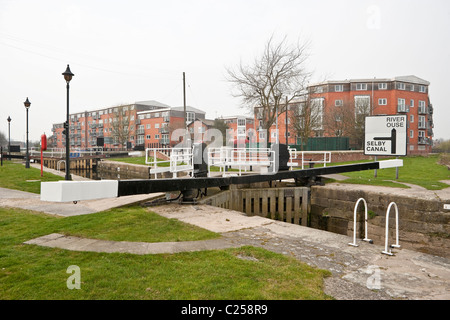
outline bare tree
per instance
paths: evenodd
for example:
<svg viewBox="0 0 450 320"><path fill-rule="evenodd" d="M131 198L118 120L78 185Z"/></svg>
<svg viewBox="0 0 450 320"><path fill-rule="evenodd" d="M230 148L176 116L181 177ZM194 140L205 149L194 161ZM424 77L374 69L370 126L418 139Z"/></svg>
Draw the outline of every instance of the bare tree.
<svg viewBox="0 0 450 320"><path fill-rule="evenodd" d="M306 146L310 137L315 135L319 136L323 134L323 100L319 99L312 99L308 97L303 101L291 105L289 114L290 120L290 130L294 132L301 140L301 151Z"/></svg>
<svg viewBox="0 0 450 320"><path fill-rule="evenodd" d="M227 68L228 80L233 86L236 91L233 96L242 98L243 105L250 109L252 113L256 107L261 112L262 128L268 131L276 119L277 114L283 113L287 104L301 95L304 91L311 75L307 70L306 63L308 56L307 50L309 45L308 43L300 44L298 41L296 45L289 45L285 36L281 42L276 43L272 36L266 43L262 56L258 58L250 65L246 65L240 64L237 70Z"/></svg>
<svg viewBox="0 0 450 320"><path fill-rule="evenodd" d="M113 108L112 123L112 137L114 140L114 144L119 144L122 148L128 140L129 141L131 132L130 127L130 123L129 106L120 105Z"/></svg>
<svg viewBox="0 0 450 320"><path fill-rule="evenodd" d="M370 96L355 96L354 109L355 116L354 117L355 120L354 125L354 130L351 138L353 138L353 144L355 148L363 149L364 145L365 131L365 118L370 115L371 110L370 101Z"/></svg>
<svg viewBox="0 0 450 320"><path fill-rule="evenodd" d="M355 116L354 101L347 99L343 100L335 100L335 105L329 106L328 111L325 115L324 121L326 129L328 135L338 137L352 137L355 133Z"/></svg>

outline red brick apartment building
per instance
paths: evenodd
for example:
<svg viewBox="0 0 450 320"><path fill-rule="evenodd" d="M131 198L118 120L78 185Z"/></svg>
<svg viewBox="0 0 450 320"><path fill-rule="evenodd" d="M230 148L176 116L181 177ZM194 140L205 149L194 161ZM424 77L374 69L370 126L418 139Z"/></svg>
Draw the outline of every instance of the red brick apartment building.
<svg viewBox="0 0 450 320"><path fill-rule="evenodd" d="M433 133L433 107L430 102L429 91L429 82L412 75L392 78L384 78L340 80L327 81L315 84L309 86L302 101L289 104L288 111L288 124L291 120L293 107L298 107L307 102L316 109L319 116L313 132L311 136L326 137L345 136L345 121L351 126L355 125L356 119L371 115L407 115L408 123L408 137L407 146L408 154L423 154L431 152ZM286 127L286 112L278 116L279 139L281 143L285 143ZM288 126L288 144L297 144L296 134L292 130L291 126ZM260 125L262 120L258 112L258 108L255 108L255 122ZM275 135L273 131L270 138L274 139ZM274 124L270 130L276 129Z"/></svg>
<svg viewBox="0 0 450 320"><path fill-rule="evenodd" d="M180 134L171 134L178 129L185 129L184 120L184 107L170 107L166 107L152 110L139 111L137 115L137 136L136 145L140 146L144 146L144 148L149 148L173 146L179 143L184 131L180 130ZM193 123L196 119L200 120L205 120L205 112L195 108L187 106L186 109L186 123L188 124Z"/></svg>
<svg viewBox="0 0 450 320"><path fill-rule="evenodd" d="M184 127L184 107L171 107L156 101L142 101L131 104L69 114L70 123L69 136L71 149L86 149L101 146L107 149L133 148L137 146L144 148L174 145L178 141L170 141L170 137L173 130ZM53 134L49 139L52 148L65 148L65 139L63 123L53 125L52 130ZM187 123L193 122L195 118L205 119L205 112L191 107L187 107Z"/></svg>

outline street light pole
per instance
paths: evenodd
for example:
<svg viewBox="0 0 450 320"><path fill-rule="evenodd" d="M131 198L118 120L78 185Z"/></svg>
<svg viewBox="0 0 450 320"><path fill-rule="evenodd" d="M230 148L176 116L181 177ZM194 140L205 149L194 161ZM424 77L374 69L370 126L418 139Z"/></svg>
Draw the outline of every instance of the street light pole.
<svg viewBox="0 0 450 320"><path fill-rule="evenodd" d="M30 168L29 149L29 145L28 132L29 134L28 127L28 110L31 104L28 99L28 96L26 100L24 103L26 110L26 155L25 168Z"/></svg>
<svg viewBox="0 0 450 320"><path fill-rule="evenodd" d="M11 160L10 147L11 146L10 143L10 125L11 119L9 115L7 119L8 123L8 159Z"/></svg>
<svg viewBox="0 0 450 320"><path fill-rule="evenodd" d="M64 73L62 73L66 82L67 96L67 106L66 117L66 121L64 125L65 129L66 141L66 157L65 172L66 172L65 176L65 180L71 180L70 171L70 147L69 140L70 142L69 135L69 87L70 89L69 83L74 75L71 71L69 67L69 65L67 65L67 67Z"/></svg>

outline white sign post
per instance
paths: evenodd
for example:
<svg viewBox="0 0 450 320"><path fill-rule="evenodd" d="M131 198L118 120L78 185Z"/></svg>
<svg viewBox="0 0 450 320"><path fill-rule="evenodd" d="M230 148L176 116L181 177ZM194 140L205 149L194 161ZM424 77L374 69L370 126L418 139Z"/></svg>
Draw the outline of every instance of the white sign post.
<svg viewBox="0 0 450 320"><path fill-rule="evenodd" d="M365 131L364 154L366 155L379 156L406 156L407 152L407 115L393 115L391 116L370 116L365 118Z"/></svg>

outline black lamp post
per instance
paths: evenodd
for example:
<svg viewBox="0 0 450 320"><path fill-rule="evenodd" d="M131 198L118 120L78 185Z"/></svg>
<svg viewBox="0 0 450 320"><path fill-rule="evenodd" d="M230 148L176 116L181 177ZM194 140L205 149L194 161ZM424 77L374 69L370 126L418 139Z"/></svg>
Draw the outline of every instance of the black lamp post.
<svg viewBox="0 0 450 320"><path fill-rule="evenodd" d="M9 160L11 160L10 147L10 125L11 119L9 115L7 119L8 123L8 156Z"/></svg>
<svg viewBox="0 0 450 320"><path fill-rule="evenodd" d="M67 94L67 108L66 121L64 124L66 139L66 159L65 172L66 170L65 180L71 180L70 171L70 154L69 133L69 83L74 75L71 71L69 67L69 65L67 65L67 67L64 73L62 73L66 82Z"/></svg>
<svg viewBox="0 0 450 320"><path fill-rule="evenodd" d="M28 111L31 104L28 99L28 96L26 100L24 103L26 110L26 157L25 168L30 168L29 153L29 149L28 130Z"/></svg>

